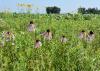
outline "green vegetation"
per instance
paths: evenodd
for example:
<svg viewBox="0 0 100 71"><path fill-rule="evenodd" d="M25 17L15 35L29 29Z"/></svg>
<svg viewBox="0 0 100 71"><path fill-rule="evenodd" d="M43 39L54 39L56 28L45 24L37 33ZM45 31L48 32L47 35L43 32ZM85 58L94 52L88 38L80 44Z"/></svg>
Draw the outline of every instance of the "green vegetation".
<svg viewBox="0 0 100 71"><path fill-rule="evenodd" d="M14 33L16 38L15 41L15 46L12 46L11 43L6 43L6 45L5 46L0 48L0 71L99 71L100 69L100 16L98 15L84 15L74 14L76 15L71 14L59 15L55 14L49 15L36 15L30 14L32 15L26 14L19 14L13 13L15 14L9 14L1 13L0 16L0 32L9 30L13 32ZM94 31L95 35L96 35L95 40L91 43L87 43L78 39L78 35L81 30L83 30L83 29L87 32L91 30ZM52 40L50 42L42 40L44 39L39 35L40 33L40 32L44 31L49 28L50 28L54 35ZM36 22L37 28L35 33L33 32L27 32L26 28L30 20L34 20ZM40 39L41 40L43 44L41 48L36 49L35 47L34 49L34 42L36 39ZM70 40L65 44L61 44L59 41L59 39L62 34L63 34Z"/></svg>

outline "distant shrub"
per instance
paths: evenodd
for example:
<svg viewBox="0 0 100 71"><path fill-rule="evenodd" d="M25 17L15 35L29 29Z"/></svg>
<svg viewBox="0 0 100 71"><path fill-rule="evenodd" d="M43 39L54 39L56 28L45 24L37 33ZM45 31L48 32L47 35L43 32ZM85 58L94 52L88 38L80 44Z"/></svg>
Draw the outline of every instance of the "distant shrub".
<svg viewBox="0 0 100 71"><path fill-rule="evenodd" d="M47 7L46 10L47 14L60 14L60 8L55 6L53 7Z"/></svg>

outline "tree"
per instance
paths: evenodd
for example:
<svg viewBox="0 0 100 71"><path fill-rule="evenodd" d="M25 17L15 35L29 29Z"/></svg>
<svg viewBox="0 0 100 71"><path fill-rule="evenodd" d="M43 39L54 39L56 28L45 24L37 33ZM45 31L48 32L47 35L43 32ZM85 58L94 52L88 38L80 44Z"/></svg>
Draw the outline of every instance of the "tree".
<svg viewBox="0 0 100 71"><path fill-rule="evenodd" d="M85 14L86 13L86 9L84 8L78 8L78 13Z"/></svg>
<svg viewBox="0 0 100 71"><path fill-rule="evenodd" d="M60 12L60 8L59 8L55 6L53 7L47 7L46 10L47 14L59 14Z"/></svg>

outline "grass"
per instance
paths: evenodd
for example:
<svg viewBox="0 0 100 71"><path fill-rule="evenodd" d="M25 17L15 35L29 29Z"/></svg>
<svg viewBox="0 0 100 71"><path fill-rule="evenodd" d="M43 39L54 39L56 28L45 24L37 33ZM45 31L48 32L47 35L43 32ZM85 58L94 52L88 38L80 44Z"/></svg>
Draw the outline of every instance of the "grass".
<svg viewBox="0 0 100 71"><path fill-rule="evenodd" d="M11 42L6 44L5 46L0 48L0 71L99 71L100 69L100 35L99 37L100 31L100 23L99 25L100 16L98 15L90 15L89 18L91 19L87 20L83 18L85 17L82 15L78 15L73 18L75 16L59 15L37 15L19 14L8 14L2 13L4 14L0 14L0 33L5 30L6 31L8 30L13 31L16 37L15 42L15 46L13 46L12 47ZM82 29L86 30L87 32L91 30L93 30L94 31L96 36L95 40L91 43L87 43L80 40L77 37L79 33ZM49 28L52 30L52 31L54 35L52 40L50 42L42 40L40 35L40 32L44 31ZM37 26L37 30L34 34L34 32L29 33L26 29L27 25L30 20L34 20L35 21ZM37 49L34 48L34 43L35 39L41 39L43 44L43 45L41 48ZM62 34L63 34L70 40L65 44L61 44L59 41L59 39ZM70 17L70 19L69 19L65 17Z"/></svg>

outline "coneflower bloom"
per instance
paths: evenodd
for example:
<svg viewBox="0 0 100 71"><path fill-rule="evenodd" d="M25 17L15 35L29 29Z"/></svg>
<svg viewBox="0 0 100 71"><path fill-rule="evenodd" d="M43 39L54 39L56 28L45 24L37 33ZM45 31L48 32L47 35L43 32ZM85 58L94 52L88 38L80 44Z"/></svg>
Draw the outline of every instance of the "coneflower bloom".
<svg viewBox="0 0 100 71"><path fill-rule="evenodd" d="M9 42L11 41L12 43L12 45L14 45L15 35L12 33L8 31L9 32L4 32L2 33L2 37L4 41Z"/></svg>
<svg viewBox="0 0 100 71"><path fill-rule="evenodd" d="M52 32L49 30L51 29L47 29L47 31L42 33L42 34L45 40L46 39L47 40L51 40L52 38Z"/></svg>
<svg viewBox="0 0 100 71"><path fill-rule="evenodd" d="M30 21L30 23L27 28L29 32L33 32L34 30L34 33L36 29L36 25L32 22L34 21Z"/></svg>
<svg viewBox="0 0 100 71"><path fill-rule="evenodd" d="M7 32L6 31L5 36L6 41L11 41L12 37L12 33L11 32Z"/></svg>
<svg viewBox="0 0 100 71"><path fill-rule="evenodd" d="M42 44L40 40L36 40L35 43L35 48L38 48L42 46Z"/></svg>
<svg viewBox="0 0 100 71"><path fill-rule="evenodd" d="M82 30L79 35L80 40L81 39L85 39L86 37L86 32L83 30Z"/></svg>
<svg viewBox="0 0 100 71"><path fill-rule="evenodd" d="M62 43L65 43L69 40L64 36L62 36L60 40Z"/></svg>
<svg viewBox="0 0 100 71"><path fill-rule="evenodd" d="M91 30L87 36L87 41L89 42L93 41L93 40L95 37L93 30L92 32Z"/></svg>

